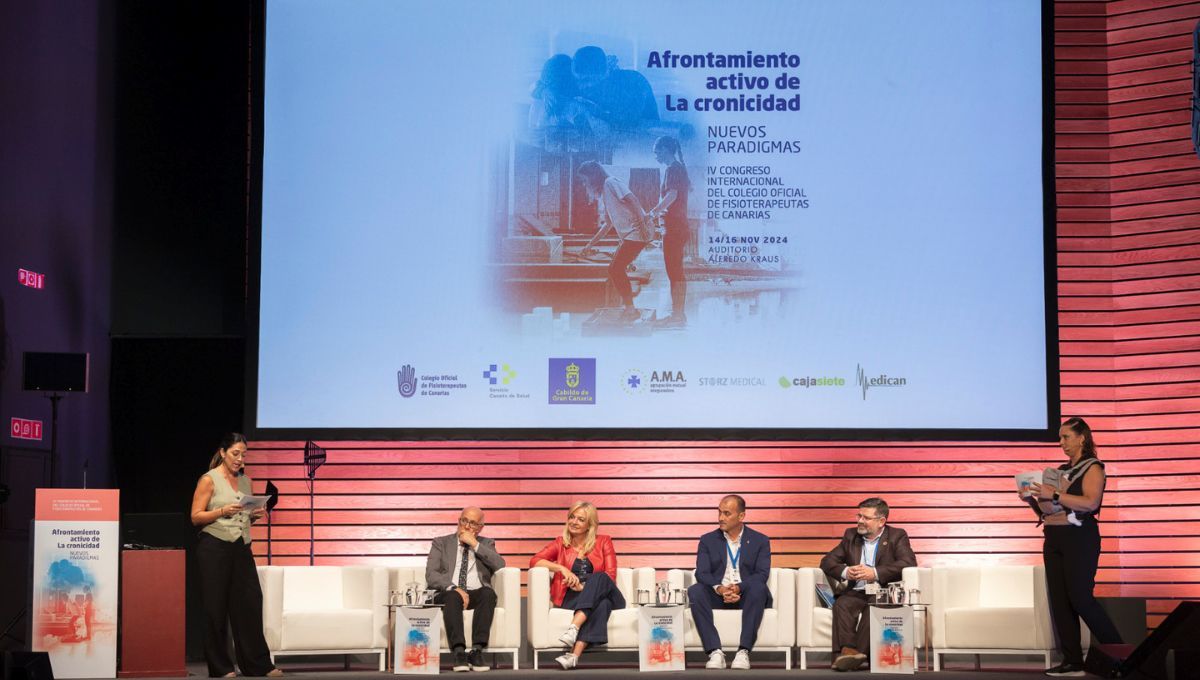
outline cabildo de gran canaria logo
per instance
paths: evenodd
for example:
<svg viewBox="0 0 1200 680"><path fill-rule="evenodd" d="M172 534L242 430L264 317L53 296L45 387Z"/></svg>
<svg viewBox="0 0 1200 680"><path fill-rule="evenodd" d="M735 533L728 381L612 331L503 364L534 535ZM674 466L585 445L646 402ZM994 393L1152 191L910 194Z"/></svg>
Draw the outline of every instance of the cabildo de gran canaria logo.
<svg viewBox="0 0 1200 680"><path fill-rule="evenodd" d="M595 404L596 394L595 384L596 378L596 358L549 358L548 382L549 404Z"/></svg>

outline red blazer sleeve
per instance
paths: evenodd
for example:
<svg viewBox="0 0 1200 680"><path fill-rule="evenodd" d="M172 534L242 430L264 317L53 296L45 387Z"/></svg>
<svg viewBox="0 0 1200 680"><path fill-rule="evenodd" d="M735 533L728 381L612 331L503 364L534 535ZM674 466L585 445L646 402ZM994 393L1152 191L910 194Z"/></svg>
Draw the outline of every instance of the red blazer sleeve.
<svg viewBox="0 0 1200 680"><path fill-rule="evenodd" d="M617 580L617 558L611 538L609 536L599 535L596 542L603 547L601 554L603 561L601 568L610 578L615 584Z"/></svg>
<svg viewBox="0 0 1200 680"><path fill-rule="evenodd" d="M562 538L553 539L530 559L530 568L534 568L540 560L545 560L552 562L557 562L562 544ZM553 573L556 577L559 574Z"/></svg>

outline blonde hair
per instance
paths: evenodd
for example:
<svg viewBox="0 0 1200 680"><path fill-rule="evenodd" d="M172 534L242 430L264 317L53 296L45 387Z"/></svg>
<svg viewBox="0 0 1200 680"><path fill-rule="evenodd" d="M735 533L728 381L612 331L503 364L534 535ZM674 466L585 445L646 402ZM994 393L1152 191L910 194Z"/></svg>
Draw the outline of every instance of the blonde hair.
<svg viewBox="0 0 1200 680"><path fill-rule="evenodd" d="M588 529L582 545L578 550L578 554L582 557L590 553L595 546L598 523L598 512L595 506L587 501L580 501L573 504L566 515L568 519L578 510L583 509L588 520ZM567 523L564 523L563 535L562 537L564 546L571 547L571 538Z"/></svg>

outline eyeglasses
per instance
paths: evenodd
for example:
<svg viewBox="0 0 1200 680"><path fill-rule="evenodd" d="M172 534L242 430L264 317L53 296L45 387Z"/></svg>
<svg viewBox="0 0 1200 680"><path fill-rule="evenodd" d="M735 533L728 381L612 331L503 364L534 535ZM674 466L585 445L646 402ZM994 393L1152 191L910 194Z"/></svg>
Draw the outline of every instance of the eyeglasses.
<svg viewBox="0 0 1200 680"><path fill-rule="evenodd" d="M464 518L460 518L458 524L478 529L484 526L484 522L478 522Z"/></svg>
<svg viewBox="0 0 1200 680"><path fill-rule="evenodd" d="M855 516L859 520L868 521L872 521L877 520L883 518L878 516L870 517L864 515L860 513Z"/></svg>

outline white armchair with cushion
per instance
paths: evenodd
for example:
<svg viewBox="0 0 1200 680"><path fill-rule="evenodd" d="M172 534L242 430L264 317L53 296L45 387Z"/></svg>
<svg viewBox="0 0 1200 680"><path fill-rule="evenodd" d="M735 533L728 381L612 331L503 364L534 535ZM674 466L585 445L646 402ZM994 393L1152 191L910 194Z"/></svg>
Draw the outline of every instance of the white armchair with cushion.
<svg viewBox="0 0 1200 680"><path fill-rule="evenodd" d="M832 654L832 610L824 606L816 592L816 584L828 582L824 573L817 567L805 567L797 570L796 644L799 649L799 669L807 669L807 653L816 653ZM906 567L901 574L905 590L919 589L921 602L929 603L932 593L932 569L920 567ZM927 613L917 610L914 614L914 643L916 650L925 647Z"/></svg>
<svg viewBox="0 0 1200 680"><path fill-rule="evenodd" d="M931 602L931 625L935 670L940 670L942 654L1009 654L1042 655L1047 669L1051 664L1050 657L1055 645L1046 592L1044 566L1006 566L976 565L959 567L933 568L933 596ZM1088 632L1084 626L1082 638L1086 647Z"/></svg>
<svg viewBox="0 0 1200 680"><path fill-rule="evenodd" d="M488 654L500 653L511 656L514 671L518 669L518 653L520 645L521 591L520 570L513 567L504 567L493 574L491 586L498 596L487 647L484 652ZM417 582L420 588L425 588L425 567L399 567L390 569L390 589L403 591L410 582ZM472 644L472 624L474 611L468 610L463 612L464 637L469 648ZM441 632L441 649L447 650L448 644L444 623Z"/></svg>
<svg viewBox="0 0 1200 680"><path fill-rule="evenodd" d="M539 668L538 656L540 652L553 651L561 653L565 646L557 639L570 625L573 614L571 610L554 607L550 599L551 573L543 566L529 569L527 632L535 670ZM639 569L617 568L616 586L626 601L626 608L612 611L608 623L608 643L604 648L613 651L636 651L638 647L638 611L634 601L637 589L653 589L655 581L655 569L644 567Z"/></svg>
<svg viewBox="0 0 1200 680"><path fill-rule="evenodd" d="M785 656L785 667L791 668L791 650L795 643L796 603L795 570L781 568L772 568L768 581L768 588L772 596L772 606L765 610L759 629L754 651L782 652ZM741 610L714 609L713 613L715 626L726 651L736 651L741 632ZM691 651L704 651L690 611L685 614L685 649ZM680 588L686 591L695 581L694 571L673 569L667 573L672 589Z"/></svg>
<svg viewBox="0 0 1200 680"><path fill-rule="evenodd" d="M265 635L272 658L283 655L356 654L379 654L379 669L385 669L386 652L388 577L386 568L363 566L259 566L258 574L263 593L263 618Z"/></svg>

